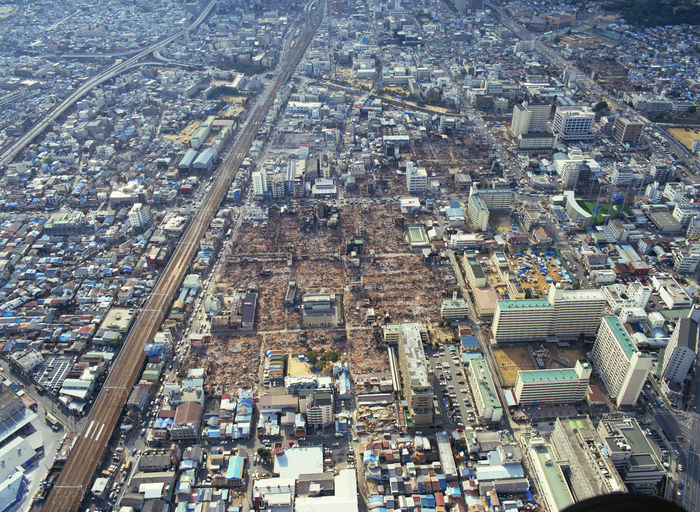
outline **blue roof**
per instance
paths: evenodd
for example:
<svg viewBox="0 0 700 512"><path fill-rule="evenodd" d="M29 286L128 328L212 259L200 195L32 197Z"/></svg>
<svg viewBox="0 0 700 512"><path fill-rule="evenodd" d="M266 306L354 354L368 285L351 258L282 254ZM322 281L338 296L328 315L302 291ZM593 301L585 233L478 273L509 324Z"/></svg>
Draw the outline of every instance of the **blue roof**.
<svg viewBox="0 0 700 512"><path fill-rule="evenodd" d="M476 337L474 336L461 336L461 342L463 347L468 348L478 347L478 341Z"/></svg>
<svg viewBox="0 0 700 512"><path fill-rule="evenodd" d="M243 457L237 455L233 455L229 457L228 466L226 474L226 478L230 480L233 479L241 480L243 472Z"/></svg>

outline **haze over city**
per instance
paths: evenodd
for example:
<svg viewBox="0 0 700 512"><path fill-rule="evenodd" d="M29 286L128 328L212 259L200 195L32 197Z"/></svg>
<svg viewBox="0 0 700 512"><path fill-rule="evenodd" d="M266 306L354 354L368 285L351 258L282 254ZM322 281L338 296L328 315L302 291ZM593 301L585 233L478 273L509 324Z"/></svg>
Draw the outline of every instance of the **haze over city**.
<svg viewBox="0 0 700 512"><path fill-rule="evenodd" d="M700 372L696 370L700 321L700 32L700 5L690 0L328 0L46 1L6 0L0 11L0 511L239 512L558 512L599 499L619 507L700 511Z"/></svg>

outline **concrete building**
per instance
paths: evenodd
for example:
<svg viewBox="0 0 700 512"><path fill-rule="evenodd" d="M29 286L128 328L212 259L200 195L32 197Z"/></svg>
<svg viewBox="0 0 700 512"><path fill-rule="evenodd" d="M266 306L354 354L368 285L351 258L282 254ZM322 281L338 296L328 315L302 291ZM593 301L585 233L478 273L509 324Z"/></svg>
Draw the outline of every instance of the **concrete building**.
<svg viewBox="0 0 700 512"><path fill-rule="evenodd" d="M533 102L514 105L510 133L517 142L520 149L528 150L543 149L552 149L556 143L556 138L548 129L548 123L551 110L551 105L546 103Z"/></svg>
<svg viewBox="0 0 700 512"><path fill-rule="evenodd" d="M469 359L466 369L467 377L474 402L474 405L479 421L483 423L496 423L501 420L503 412L492 378L485 361L482 357Z"/></svg>
<svg viewBox="0 0 700 512"><path fill-rule="evenodd" d="M505 342L552 339L564 339L577 338L581 335L592 335L596 333L606 304L605 296L602 291L596 289L584 290L565 290L551 285L547 299L531 299L498 301L492 329L497 342Z"/></svg>
<svg viewBox="0 0 700 512"><path fill-rule="evenodd" d="M623 481L630 491L645 494L654 494L654 489L665 475L665 471L653 449L636 420L632 418L626 418L617 420L602 420L598 426L598 434L604 448Z"/></svg>
<svg viewBox="0 0 700 512"><path fill-rule="evenodd" d="M595 118L595 114L588 108L574 107L566 107L558 106L556 110L552 124L553 133L557 134L558 140L568 141L579 140L590 140L594 138L592 130Z"/></svg>
<svg viewBox="0 0 700 512"><path fill-rule="evenodd" d="M466 318L469 312L468 303L463 299L443 299L441 307L441 318L448 321L453 320L458 320Z"/></svg>
<svg viewBox="0 0 700 512"><path fill-rule="evenodd" d="M518 371L514 393L517 402L522 405L527 405L535 403L558 404L572 403L584 400L588 389L589 380L592 370L588 360L578 360L574 368L560 369L549 369L525 371Z"/></svg>
<svg viewBox="0 0 700 512"><path fill-rule="evenodd" d="M149 206L142 203L135 203L129 211L129 221L133 230L139 230L147 228L152 223L152 218Z"/></svg>
<svg viewBox="0 0 700 512"><path fill-rule="evenodd" d="M251 175L252 182L254 195L258 197L262 197L268 190L267 175L265 171L254 171Z"/></svg>
<svg viewBox="0 0 700 512"><path fill-rule="evenodd" d="M630 119L622 117L618 117L613 125L612 134L613 138L619 143L624 145L625 144L635 145L639 143L643 131L644 125L642 121Z"/></svg>
<svg viewBox="0 0 700 512"><path fill-rule="evenodd" d="M525 459L528 463L529 473L532 477L542 503L546 512L558 512L565 509L574 503L574 498L566 480L563 469L553 456L550 445L540 437L533 438L528 435L521 437L524 448Z"/></svg>
<svg viewBox="0 0 700 512"><path fill-rule="evenodd" d="M181 404L177 407L173 423L170 430L170 438L173 440L196 440L199 435L199 426L202 410L202 405L194 401L188 401Z"/></svg>
<svg viewBox="0 0 700 512"><path fill-rule="evenodd" d="M471 254L465 253L462 261L465 271L465 276L469 285L472 289L484 287L487 283L487 278L482 266L478 261L475 254Z"/></svg>
<svg viewBox="0 0 700 512"><path fill-rule="evenodd" d="M406 166L406 181L407 191L410 193L424 193L427 189L427 171L423 168L415 167L412 162L408 162Z"/></svg>
<svg viewBox="0 0 700 512"><path fill-rule="evenodd" d="M591 360L607 391L618 407L635 405L652 365L652 356L640 352L617 317L607 316L602 320L596 341L591 352Z"/></svg>
<svg viewBox="0 0 700 512"><path fill-rule="evenodd" d="M697 356L700 313L700 309L694 308L687 317L680 318L664 351L662 365L662 375L664 379L674 383L681 384L685 379Z"/></svg>
<svg viewBox="0 0 700 512"><path fill-rule="evenodd" d="M593 215L579 205L575 198L575 193L570 190L563 192L565 203L565 210L572 222L581 227L587 227L593 224Z"/></svg>
<svg viewBox="0 0 700 512"><path fill-rule="evenodd" d="M490 213L485 203L480 195L475 193L470 193L467 210L468 216L473 228L477 231L487 231L489 227L489 219Z"/></svg>
<svg viewBox="0 0 700 512"><path fill-rule="evenodd" d="M399 362L403 385L404 397L408 403L410 419L413 426L417 427L431 425L434 419L433 398L433 386L429 379L428 367L424 350L421 324L415 323L400 323Z"/></svg>
<svg viewBox="0 0 700 512"><path fill-rule="evenodd" d="M510 131L514 137L518 137L523 134L534 132L545 132L547 127L551 111L551 105L547 103L535 102L525 102L522 104L516 104L513 110L513 114Z"/></svg>
<svg viewBox="0 0 700 512"><path fill-rule="evenodd" d="M484 188L482 189L474 189L474 193L477 193L482 199L487 208L491 211L510 211L513 203L513 191L509 188Z"/></svg>
<svg viewBox="0 0 700 512"><path fill-rule="evenodd" d="M584 416L568 419L557 418L550 439L554 455L561 466L562 470L574 497L577 502L600 495L627 491L626 487L613 464L600 449L601 441L591 420L588 416Z"/></svg>

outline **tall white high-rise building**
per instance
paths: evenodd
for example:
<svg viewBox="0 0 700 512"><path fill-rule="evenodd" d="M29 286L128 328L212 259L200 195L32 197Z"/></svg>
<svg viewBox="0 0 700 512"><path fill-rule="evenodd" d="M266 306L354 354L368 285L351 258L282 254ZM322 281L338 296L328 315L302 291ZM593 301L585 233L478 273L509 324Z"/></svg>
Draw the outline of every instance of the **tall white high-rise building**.
<svg viewBox="0 0 700 512"><path fill-rule="evenodd" d="M628 406L635 405L652 365L652 357L639 351L624 327L616 317L606 316L602 320L596 341L591 352L591 362L599 375L608 393L618 406Z"/></svg>
<svg viewBox="0 0 700 512"><path fill-rule="evenodd" d="M578 107L566 107L558 106L556 110L552 124L552 129L554 133L558 135L558 139L566 141L572 140L589 140L594 138L592 130L595 118L595 114L590 109Z"/></svg>
<svg viewBox="0 0 700 512"><path fill-rule="evenodd" d="M151 225L152 218L149 206L139 202L133 205L129 212L129 218L132 229L137 230L143 229Z"/></svg>
<svg viewBox="0 0 700 512"><path fill-rule="evenodd" d="M251 175L252 182L253 186L253 191L255 196L263 196L268 190L267 175L265 171L254 171Z"/></svg>
<svg viewBox="0 0 700 512"><path fill-rule="evenodd" d="M511 134L516 137L525 134L533 132L546 132L551 110L551 105L547 103L533 102L525 102L522 104L515 104L513 112L513 116L511 124Z"/></svg>
<svg viewBox="0 0 700 512"><path fill-rule="evenodd" d="M427 191L427 172L425 168L415 167L412 162L408 162L406 166L406 182L408 193L421 193Z"/></svg>
<svg viewBox="0 0 700 512"><path fill-rule="evenodd" d="M664 353L662 365L662 374L664 379L680 384L686 377L695 360L697 354L699 329L698 321L700 320L700 310L694 308L687 317L680 318L666 347Z"/></svg>

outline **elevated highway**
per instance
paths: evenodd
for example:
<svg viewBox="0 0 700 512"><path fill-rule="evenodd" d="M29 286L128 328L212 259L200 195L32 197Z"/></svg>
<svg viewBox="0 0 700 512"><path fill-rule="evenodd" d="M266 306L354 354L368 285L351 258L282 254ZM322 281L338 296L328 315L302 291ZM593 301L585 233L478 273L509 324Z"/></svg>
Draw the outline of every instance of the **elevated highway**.
<svg viewBox="0 0 700 512"><path fill-rule="evenodd" d="M130 69L134 68L144 57L176 40L184 34L186 30L195 30L209 15L216 4L217 0L211 0L200 14L187 29L183 29L168 37L148 46L126 60L112 65L97 75L88 79L50 111L42 116L40 120L21 136L7 147L0 155L0 169L8 164L30 143L49 126L51 125L73 105L82 98L94 88L99 85Z"/></svg>

